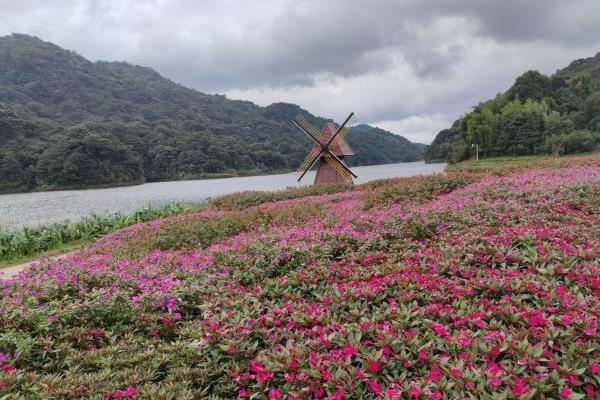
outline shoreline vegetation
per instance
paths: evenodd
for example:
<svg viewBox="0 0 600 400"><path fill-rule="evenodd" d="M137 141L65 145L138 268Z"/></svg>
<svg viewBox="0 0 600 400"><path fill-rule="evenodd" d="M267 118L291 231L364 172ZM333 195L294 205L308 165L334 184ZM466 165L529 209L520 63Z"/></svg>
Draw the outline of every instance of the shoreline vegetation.
<svg viewBox="0 0 600 400"><path fill-rule="evenodd" d="M39 257L47 257L70 251L89 243L101 236L115 230L139 223L187 213L197 212L206 209L241 209L269 201L287 200L299 197L324 194L347 190L352 190L352 185L336 184L290 188L278 191L246 191L217 197L198 203L170 203L159 207L149 206L138 209L128 213L119 212L107 214L94 214L74 222L56 223L34 227L20 227L13 229L0 228L0 268L23 263L34 260Z"/></svg>
<svg viewBox="0 0 600 400"><path fill-rule="evenodd" d="M167 217L209 209L225 211L240 210L267 202L287 200L308 196L327 194L364 188L375 187L400 178L386 178L355 186L340 184L336 184L290 188L274 191L246 191L220 196L198 203L179 204L171 203L159 207L147 206L128 213L95 214L73 222L56 223L34 227L21 227L13 229L0 228L0 268L26 263L40 258L49 257L73 250L92 242L101 236L122 228L135 224ZM466 172L487 173L495 171L519 170L525 167L532 167L539 162L559 162L567 157L557 158L545 155L506 157L491 158L478 161L471 160L448 165L445 172Z"/></svg>
<svg viewBox="0 0 600 400"><path fill-rule="evenodd" d="M203 202L182 204L172 203L157 207L148 206L126 213L121 212L90 215L79 220L35 226L24 226L11 229L0 227L0 268L28 262L40 257L53 256L89 243L104 234L133 224L195 211L199 211L205 208L230 210L234 209L238 210L271 201L287 200L307 196L351 190L365 186L376 186L380 182L386 182L397 178L386 178L355 186L339 184L299 187L273 191L246 191L210 198ZM473 171L486 172L499 166L516 165L520 168L544 160L557 160L557 158L541 155L536 156L502 157L481 160L479 161L469 160L447 166L446 172Z"/></svg>
<svg viewBox="0 0 600 400"><path fill-rule="evenodd" d="M32 399L91 398L240 398L244 399L327 398L470 398L475 393L482 398L596 398L600 367L597 312L600 240L597 235L600 211L600 155L544 159L488 160L458 164L444 174L383 179L356 186L320 186L272 192L243 192L212 199L200 210L134 224L111 232L63 258L43 261L0 283L0 396Z"/></svg>
<svg viewBox="0 0 600 400"><path fill-rule="evenodd" d="M0 190L0 195L11 194L20 194L42 192L69 191L72 190L90 190L110 188L129 187L143 185L149 183L154 183L174 181L208 180L257 176L263 176L277 174L285 174L295 172L290 169L281 169L279 170L241 171L222 173L208 174L190 175L153 180L144 180L136 182L109 183L90 186L82 185L78 185L59 187L37 187L30 190ZM414 162L422 162L422 160Z"/></svg>

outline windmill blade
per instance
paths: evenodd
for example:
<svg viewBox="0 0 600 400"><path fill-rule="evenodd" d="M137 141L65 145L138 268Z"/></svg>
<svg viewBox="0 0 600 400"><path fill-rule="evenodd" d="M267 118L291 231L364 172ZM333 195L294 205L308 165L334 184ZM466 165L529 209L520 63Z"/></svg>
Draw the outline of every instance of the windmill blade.
<svg viewBox="0 0 600 400"><path fill-rule="evenodd" d="M322 150L320 147L314 146L307 156L298 168L296 172L300 174L310 168L310 167L313 162L314 158L318 155L319 155Z"/></svg>
<svg viewBox="0 0 600 400"><path fill-rule="evenodd" d="M351 170L344 161L334 154L330 152L328 152L336 161L343 168L355 178L358 178L358 176L351 171Z"/></svg>
<svg viewBox="0 0 600 400"><path fill-rule="evenodd" d="M322 147L324 138L323 132L321 132L317 129L311 124L301 115L297 115L293 120L294 123L317 144Z"/></svg>
<svg viewBox="0 0 600 400"><path fill-rule="evenodd" d="M350 114L342 124L336 131L332 137L331 135L331 137L325 145L326 149L338 135L341 131L352 118L354 116L354 112L351 112Z"/></svg>
<svg viewBox="0 0 600 400"><path fill-rule="evenodd" d="M303 178L306 173L310 170L315 163L321 156L323 154L324 150L316 148L313 149L313 150L317 149L317 153L313 160L309 162L308 161L306 169L302 172L298 179L298 183ZM309 160L308 156L305 162L305 163ZM300 170L301 169L297 170L300 171Z"/></svg>
<svg viewBox="0 0 600 400"><path fill-rule="evenodd" d="M354 126L357 120L356 116L357 115L353 114L352 115L343 126L339 129L336 137L335 135L331 144L335 146L340 144L341 141L347 136L350 131Z"/></svg>
<svg viewBox="0 0 600 400"><path fill-rule="evenodd" d="M350 180L354 177L358 177L348 168L346 164L333 154L328 152L323 158L334 168L334 170L346 180Z"/></svg>

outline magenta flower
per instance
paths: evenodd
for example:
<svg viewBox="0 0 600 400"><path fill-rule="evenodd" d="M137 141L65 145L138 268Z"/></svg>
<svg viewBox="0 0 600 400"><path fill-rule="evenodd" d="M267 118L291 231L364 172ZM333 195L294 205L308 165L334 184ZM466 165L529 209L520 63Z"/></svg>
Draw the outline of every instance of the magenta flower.
<svg viewBox="0 0 600 400"><path fill-rule="evenodd" d="M273 388L269 390L268 394L268 398L273 400L274 399L276 400L281 399L281 394L278 388Z"/></svg>
<svg viewBox="0 0 600 400"><path fill-rule="evenodd" d="M569 387L565 386L564 386L560 389L559 393L562 399L567 399L571 396L572 392L572 391Z"/></svg>
<svg viewBox="0 0 600 400"><path fill-rule="evenodd" d="M522 378L516 378L513 380L513 384L511 388L511 391L513 394L517 399L521 397L523 395L531 390L524 382Z"/></svg>
<svg viewBox="0 0 600 400"><path fill-rule="evenodd" d="M441 379L442 375L440 370L436 367L432 367L430 370L429 374L425 378L426 381L435 382L439 381Z"/></svg>
<svg viewBox="0 0 600 400"><path fill-rule="evenodd" d="M377 373L379 370L379 365L377 362L373 361L371 362L369 362L367 368L369 372L373 373Z"/></svg>
<svg viewBox="0 0 600 400"><path fill-rule="evenodd" d="M345 345L343 349L343 353L344 353L346 357L350 357L357 354L358 352L358 350L350 345L348 344L349 345Z"/></svg>

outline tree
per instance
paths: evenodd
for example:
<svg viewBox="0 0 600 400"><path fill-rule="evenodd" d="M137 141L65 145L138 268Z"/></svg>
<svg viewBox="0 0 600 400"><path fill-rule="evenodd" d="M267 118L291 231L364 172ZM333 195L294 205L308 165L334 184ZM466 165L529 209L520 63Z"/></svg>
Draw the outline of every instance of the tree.
<svg viewBox="0 0 600 400"><path fill-rule="evenodd" d="M143 170L141 161L128 147L124 145L113 135L91 133L83 127L76 127L60 137L56 143L42 153L38 161L37 170L38 174L37 179L39 183L46 187L70 187L93 186L115 183L133 183L143 181Z"/></svg>
<svg viewBox="0 0 600 400"><path fill-rule="evenodd" d="M556 157L564 153L565 145L565 135L556 134L550 136L546 138L545 143L546 151Z"/></svg>
<svg viewBox="0 0 600 400"><path fill-rule="evenodd" d="M585 101L583 106L582 115L585 125L588 129L600 132L600 91L591 94Z"/></svg>
<svg viewBox="0 0 600 400"><path fill-rule="evenodd" d="M24 185L25 178L23 168L14 152L10 151L0 155L0 176L2 176L2 181L0 181L0 190L7 190L19 188Z"/></svg>
<svg viewBox="0 0 600 400"><path fill-rule="evenodd" d="M589 152L595 149L600 142L600 134L591 132L586 130L579 130L571 133L565 136L564 140L565 152L567 154L582 153Z"/></svg>
<svg viewBox="0 0 600 400"><path fill-rule="evenodd" d="M519 100L523 102L530 100L540 101L549 96L552 92L552 82L548 77L536 71L531 70L518 77L512 87L507 91L507 100Z"/></svg>

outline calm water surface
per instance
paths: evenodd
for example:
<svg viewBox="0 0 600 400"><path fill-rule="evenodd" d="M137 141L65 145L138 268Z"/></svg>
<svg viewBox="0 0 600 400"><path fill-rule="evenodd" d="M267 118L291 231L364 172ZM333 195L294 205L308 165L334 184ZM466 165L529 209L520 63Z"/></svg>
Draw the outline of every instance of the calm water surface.
<svg viewBox="0 0 600 400"><path fill-rule="evenodd" d="M96 189L42 192L0 195L0 227L13 227L23 225L36 225L77 219L95 213L110 213L118 211L128 211L148 205L162 205L169 202L198 202L214 196L245 190L275 190L293 186L302 186L312 183L315 172L310 172L303 178L302 183L298 183L295 173L273 175L203 180L159 182L127 187ZM357 183L363 183L371 180L384 178L438 173L444 170L446 164L424 164L424 162L416 162L360 167L352 168L358 176Z"/></svg>

